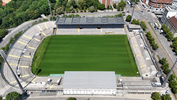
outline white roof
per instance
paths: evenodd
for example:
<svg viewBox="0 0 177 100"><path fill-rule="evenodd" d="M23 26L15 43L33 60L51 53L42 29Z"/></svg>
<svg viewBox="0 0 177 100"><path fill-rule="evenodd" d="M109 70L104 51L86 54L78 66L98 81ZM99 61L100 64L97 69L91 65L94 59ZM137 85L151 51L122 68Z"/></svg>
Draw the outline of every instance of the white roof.
<svg viewBox="0 0 177 100"><path fill-rule="evenodd" d="M63 83L63 89L77 89L75 88L84 89L116 89L116 81L115 72L111 71L65 71Z"/></svg>

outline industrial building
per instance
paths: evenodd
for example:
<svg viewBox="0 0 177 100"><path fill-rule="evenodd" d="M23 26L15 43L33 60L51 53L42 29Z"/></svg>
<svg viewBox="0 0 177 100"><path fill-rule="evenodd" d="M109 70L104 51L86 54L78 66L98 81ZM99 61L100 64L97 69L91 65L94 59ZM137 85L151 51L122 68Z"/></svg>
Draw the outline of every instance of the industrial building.
<svg viewBox="0 0 177 100"><path fill-rule="evenodd" d="M91 95L98 94L115 95L116 93L116 79L115 72L111 72L107 71L106 72L102 71L65 71L63 83L63 94L93 94Z"/></svg>

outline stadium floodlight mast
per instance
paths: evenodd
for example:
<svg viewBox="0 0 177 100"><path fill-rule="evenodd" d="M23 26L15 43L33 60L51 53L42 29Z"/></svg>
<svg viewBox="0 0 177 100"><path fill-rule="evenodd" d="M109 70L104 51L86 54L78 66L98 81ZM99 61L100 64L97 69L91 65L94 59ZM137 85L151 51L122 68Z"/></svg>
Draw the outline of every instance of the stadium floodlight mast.
<svg viewBox="0 0 177 100"><path fill-rule="evenodd" d="M0 50L0 54L5 61L8 66L10 69L12 73L15 78L15 79L17 82L22 92L22 94L25 94L25 91L24 91L22 86L14 72L6 59L7 56L6 55L3 50Z"/></svg>
<svg viewBox="0 0 177 100"><path fill-rule="evenodd" d="M168 81L169 76L171 75L172 71L175 66L177 62L177 58L176 56L176 60L173 66L167 76L162 84L163 89L165 86L166 88L166 84Z"/></svg>
<svg viewBox="0 0 177 100"><path fill-rule="evenodd" d="M53 20L53 15L51 9L50 1L48 0L48 3L50 11L52 18L52 22Z"/></svg>
<svg viewBox="0 0 177 100"><path fill-rule="evenodd" d="M133 18L134 10L134 9L136 5L136 0L134 0L134 5L131 18L130 23L131 24Z"/></svg>

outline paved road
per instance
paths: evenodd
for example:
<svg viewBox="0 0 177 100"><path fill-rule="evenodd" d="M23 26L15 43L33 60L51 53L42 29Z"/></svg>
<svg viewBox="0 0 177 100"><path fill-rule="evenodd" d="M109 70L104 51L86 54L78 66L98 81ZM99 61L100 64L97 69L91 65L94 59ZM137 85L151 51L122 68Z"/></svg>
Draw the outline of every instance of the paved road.
<svg viewBox="0 0 177 100"><path fill-rule="evenodd" d="M59 93L47 93L33 92L34 93L30 95L27 99L28 100L65 100L70 97L74 97L78 100L151 100L151 94L127 94L123 95L111 96L107 95L103 96L99 95L92 95L94 96L90 95L63 95Z"/></svg>
<svg viewBox="0 0 177 100"><path fill-rule="evenodd" d="M13 36L21 31L25 30L29 27L31 26L34 21L34 20L26 22L25 22L22 24L18 26L13 30L9 33L8 33L0 44L0 48L6 46L6 45L9 41L11 37L15 37Z"/></svg>
<svg viewBox="0 0 177 100"><path fill-rule="evenodd" d="M172 60L171 59L163 46L159 40L156 34L155 32L154 34L154 32L148 23L147 20L143 20L145 23L148 29L151 33L155 40L155 41L158 45L160 50L169 63L169 67L171 68L173 64ZM177 70L175 67L173 70L176 76L177 76ZM174 97L175 99L174 95L172 95L170 96L174 99L171 100L175 100Z"/></svg>

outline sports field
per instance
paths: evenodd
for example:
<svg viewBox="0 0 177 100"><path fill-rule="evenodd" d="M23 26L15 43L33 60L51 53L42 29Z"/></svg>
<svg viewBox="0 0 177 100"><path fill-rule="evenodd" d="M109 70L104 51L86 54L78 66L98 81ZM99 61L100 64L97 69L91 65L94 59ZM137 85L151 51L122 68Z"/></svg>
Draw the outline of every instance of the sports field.
<svg viewBox="0 0 177 100"><path fill-rule="evenodd" d="M64 71L115 71L116 74L120 74L123 76L137 76L137 72L138 70L132 54L131 49L129 45L128 40L126 35L53 35L55 36L50 36L45 39L41 44L36 52L35 56L33 60L33 64L32 68L34 74L37 68L42 70L39 73L40 76L54 74L64 74Z"/></svg>

